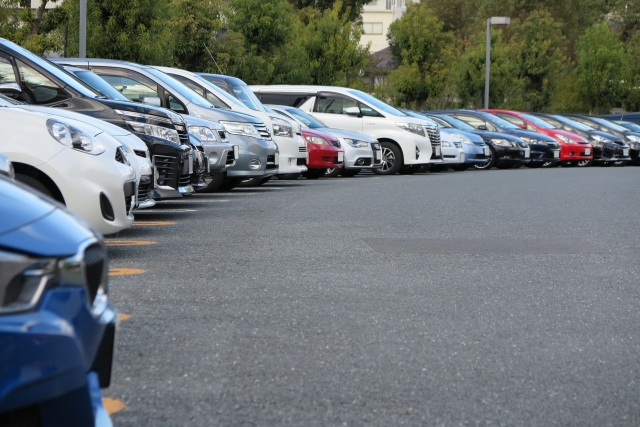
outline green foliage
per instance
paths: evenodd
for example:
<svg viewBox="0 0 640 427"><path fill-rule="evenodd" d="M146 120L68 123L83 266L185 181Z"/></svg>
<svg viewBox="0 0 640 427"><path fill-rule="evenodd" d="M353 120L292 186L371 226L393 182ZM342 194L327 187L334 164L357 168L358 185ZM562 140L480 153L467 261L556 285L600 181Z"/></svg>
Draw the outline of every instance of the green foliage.
<svg viewBox="0 0 640 427"><path fill-rule="evenodd" d="M624 44L619 40L619 36L605 23L593 25L578 41L577 46L578 66L576 71L579 82L579 90L590 110L595 113L606 112L614 103L625 95L626 89L625 80L629 75L628 64L626 60Z"/></svg>
<svg viewBox="0 0 640 427"><path fill-rule="evenodd" d="M363 6L371 2L373 0L290 0L288 1L298 9L314 9L321 12L330 9L334 9L336 4L341 3L337 12L341 16L345 16L347 20L354 22L359 20L361 11Z"/></svg>
<svg viewBox="0 0 640 427"><path fill-rule="evenodd" d="M47 12L43 9L32 11L30 1L20 0L0 0L0 37L5 38L41 55L46 52L57 51L62 47L63 42L61 34L56 30L66 23L66 16L58 12ZM52 4L60 0L49 0Z"/></svg>
<svg viewBox="0 0 640 427"><path fill-rule="evenodd" d="M628 75L625 80L625 95L624 100L626 111L640 111L640 33L636 33L626 46L626 58L628 62L628 67L627 69Z"/></svg>
<svg viewBox="0 0 640 427"><path fill-rule="evenodd" d="M418 109L422 109L429 99L439 97L444 91L446 83L457 55L453 34L447 31L443 31L444 23L438 19L430 8L425 4L416 4L409 7L407 13L399 20L391 24L388 36L392 54L401 60L401 65L388 76L396 91L396 102L407 106L414 105Z"/></svg>

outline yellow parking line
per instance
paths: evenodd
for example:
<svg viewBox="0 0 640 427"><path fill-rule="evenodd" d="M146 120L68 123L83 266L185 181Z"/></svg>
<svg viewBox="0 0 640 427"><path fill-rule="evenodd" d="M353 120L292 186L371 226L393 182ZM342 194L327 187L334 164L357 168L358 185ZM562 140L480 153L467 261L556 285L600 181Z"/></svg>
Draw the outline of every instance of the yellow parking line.
<svg viewBox="0 0 640 427"><path fill-rule="evenodd" d="M118 318L119 321L125 321L131 318L131 315L125 314L123 313L119 313Z"/></svg>
<svg viewBox="0 0 640 427"><path fill-rule="evenodd" d="M111 415L120 411L126 408L127 406L125 403L117 399L110 398L106 397L103 397L103 404L108 414Z"/></svg>
<svg viewBox="0 0 640 427"><path fill-rule="evenodd" d="M106 245L113 247L135 246L154 245L158 243L154 241L136 240L105 240Z"/></svg>
<svg viewBox="0 0 640 427"><path fill-rule="evenodd" d="M110 268L108 275L111 277L118 276L130 275L141 274L146 273L146 270L141 269L123 268Z"/></svg>
<svg viewBox="0 0 640 427"><path fill-rule="evenodd" d="M171 225L175 224L175 222L167 221L136 221L131 225L136 226L162 226Z"/></svg>

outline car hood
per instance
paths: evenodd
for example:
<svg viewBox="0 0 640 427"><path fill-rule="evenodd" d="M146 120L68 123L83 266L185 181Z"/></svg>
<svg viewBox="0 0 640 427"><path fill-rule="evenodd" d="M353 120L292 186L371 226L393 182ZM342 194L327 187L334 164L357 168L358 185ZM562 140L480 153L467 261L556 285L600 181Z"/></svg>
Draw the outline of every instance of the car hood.
<svg viewBox="0 0 640 427"><path fill-rule="evenodd" d="M504 133L478 130L473 132L474 134L478 135L483 138L489 138L491 139L495 138L504 139L513 142L521 142L520 138L516 136L509 133Z"/></svg>
<svg viewBox="0 0 640 427"><path fill-rule="evenodd" d="M132 133L121 127L114 125L102 120L91 117L87 115L68 110L48 107L19 105L20 107L31 111L41 112L47 114L68 118L83 122L91 125L101 130L114 137L130 135Z"/></svg>
<svg viewBox="0 0 640 427"><path fill-rule="evenodd" d="M214 108L206 108L192 104L188 104L191 111L191 115L195 116L195 117L219 122L220 121L241 122L255 124L264 124L262 120L256 117L242 113L233 111Z"/></svg>
<svg viewBox="0 0 640 427"><path fill-rule="evenodd" d="M312 130L314 130L330 134L338 138L346 138L364 141L371 143L377 142L377 140L363 134L355 132L332 128L317 128Z"/></svg>
<svg viewBox="0 0 640 427"><path fill-rule="evenodd" d="M474 133L460 130L453 128L444 128L440 127L441 135L444 133L451 135L455 135L457 134L462 135L466 137L472 141L472 142L477 143L483 142L483 139L478 135Z"/></svg>
<svg viewBox="0 0 640 427"><path fill-rule="evenodd" d="M182 117L188 126L194 126L209 127L210 129L223 130L225 129L220 123L216 121L199 118L192 116L187 115L183 115Z"/></svg>
<svg viewBox="0 0 640 427"><path fill-rule="evenodd" d="M547 135L537 132L521 130L513 130L509 129L504 132L510 134L519 138L524 138L535 139L540 141L551 142L556 142L555 139Z"/></svg>
<svg viewBox="0 0 640 427"><path fill-rule="evenodd" d="M86 223L67 211L63 206L52 200L38 194L27 186L0 176L0 202L0 230L0 247L14 251L36 256L49 257L69 256L75 254L80 243L98 235Z"/></svg>

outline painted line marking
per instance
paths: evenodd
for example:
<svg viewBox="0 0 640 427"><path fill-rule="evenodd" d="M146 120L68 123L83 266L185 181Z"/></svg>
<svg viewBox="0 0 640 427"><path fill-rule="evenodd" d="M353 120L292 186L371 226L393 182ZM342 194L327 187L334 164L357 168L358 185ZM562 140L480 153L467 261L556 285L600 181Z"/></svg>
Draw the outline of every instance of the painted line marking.
<svg viewBox="0 0 640 427"><path fill-rule="evenodd" d="M136 240L105 240L106 245L112 247L138 246L154 245L158 243L154 241Z"/></svg>
<svg viewBox="0 0 640 427"><path fill-rule="evenodd" d="M118 318L118 319L120 322L125 321L131 318L132 316L127 314L121 313L119 313Z"/></svg>
<svg viewBox="0 0 640 427"><path fill-rule="evenodd" d="M127 407L127 405L123 402L117 399L107 397L103 397L102 401L105 408L108 414L111 415L116 413L119 412Z"/></svg>
<svg viewBox="0 0 640 427"><path fill-rule="evenodd" d="M137 221L132 224L132 226L162 226L171 225L175 224L175 222L167 221Z"/></svg>
<svg viewBox="0 0 640 427"><path fill-rule="evenodd" d="M207 199L198 200L196 199L190 199L192 200L176 201L165 201L158 204L155 206L164 206L184 204L210 203L227 202L230 200L226 199L213 199L215 200ZM155 209L158 210L160 209Z"/></svg>
<svg viewBox="0 0 640 427"><path fill-rule="evenodd" d="M141 269L123 268L111 268L108 273L109 277L119 276L132 275L141 274L146 273L146 270Z"/></svg>
<svg viewBox="0 0 640 427"><path fill-rule="evenodd" d="M150 213L177 213L192 212L196 212L199 210L191 209L173 209L159 210L153 209L155 210L146 210L136 211L135 215Z"/></svg>

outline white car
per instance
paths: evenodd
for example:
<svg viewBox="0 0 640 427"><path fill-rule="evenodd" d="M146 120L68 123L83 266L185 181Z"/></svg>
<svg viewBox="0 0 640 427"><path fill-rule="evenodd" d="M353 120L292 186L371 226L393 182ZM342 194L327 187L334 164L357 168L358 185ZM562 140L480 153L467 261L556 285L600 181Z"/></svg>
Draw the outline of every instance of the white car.
<svg viewBox="0 0 640 427"><path fill-rule="evenodd" d="M374 139L364 134L338 129L329 128L310 115L294 107L283 106L267 105L266 107L293 120L297 121L302 127L312 129L329 134L339 139L344 152L344 166L339 169L328 169L325 176L334 176L341 175L346 177L350 177L354 176L364 169L373 169L381 167L381 161L382 157L380 144Z"/></svg>
<svg viewBox="0 0 640 427"><path fill-rule="evenodd" d="M373 171L379 174L394 174L400 172L415 172L422 165L441 161L440 146L431 143L427 121L408 115L364 92L349 88L324 86L275 85L277 86L250 86L254 93L265 104L286 105L296 107L318 119L329 127L362 133L378 140L382 148L382 167Z"/></svg>
<svg viewBox="0 0 640 427"><path fill-rule="evenodd" d="M465 163L465 154L460 139L447 133L442 132L440 136L441 138L441 145L443 161L441 164L437 164L431 165L431 171L447 170L452 166Z"/></svg>
<svg viewBox="0 0 640 427"><path fill-rule="evenodd" d="M0 149L13 164L16 179L46 194L64 204L70 210L103 234L113 234L129 227L133 222L134 218L131 212L136 202L136 175L127 158L127 147L99 128L78 120L42 112L31 111L18 107L0 108L0 126L3 130L3 136L0 140Z"/></svg>
<svg viewBox="0 0 640 427"><path fill-rule="evenodd" d="M210 81L198 74L188 71L174 68L155 66L154 67L181 82L208 100L217 107L231 110L254 116L262 120L272 131L272 138L278 147L280 160L278 174L298 174L307 171L306 162L307 155L306 140L302 137L299 125L294 121L280 117L268 111L248 88L246 84L240 79L224 76L228 79L233 79L236 87L248 97L255 98L244 104L242 100L232 96L216 85L214 81Z"/></svg>

